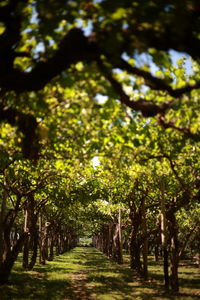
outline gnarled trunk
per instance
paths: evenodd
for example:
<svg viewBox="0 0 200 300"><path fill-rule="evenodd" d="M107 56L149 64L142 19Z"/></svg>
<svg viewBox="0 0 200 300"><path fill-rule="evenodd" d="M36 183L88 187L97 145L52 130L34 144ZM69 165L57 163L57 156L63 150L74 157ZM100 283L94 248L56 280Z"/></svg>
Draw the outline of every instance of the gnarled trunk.
<svg viewBox="0 0 200 300"><path fill-rule="evenodd" d="M163 254L163 258L164 276L164 281L165 289L168 290L169 288L169 272L168 257L167 238L167 230L166 219L166 215L165 198L164 193L165 185L164 187L164 182L162 179L161 184L161 196L160 200L161 204L161 239Z"/></svg>
<svg viewBox="0 0 200 300"><path fill-rule="evenodd" d="M28 233L24 232L17 241L12 250L8 251L4 260L0 265L0 285L7 283L12 269L14 264L23 245L28 235Z"/></svg>
<svg viewBox="0 0 200 300"><path fill-rule="evenodd" d="M7 201L7 195L5 191L3 193L1 208L0 215L0 265L3 261L3 257L5 249L4 231L4 222L6 209Z"/></svg>
<svg viewBox="0 0 200 300"><path fill-rule="evenodd" d="M178 245L177 230L177 226L176 222L175 213L171 212L168 212L169 227L170 239L170 245L171 251L170 255L171 265L171 273L170 282L171 288L173 292L178 292L179 290L178 268L179 264L179 252Z"/></svg>
<svg viewBox="0 0 200 300"><path fill-rule="evenodd" d="M27 202L27 206L25 211L24 232L29 232L29 236L26 240L24 244L23 255L23 265L24 269L28 270L32 270L36 262L37 257L38 239L37 219L37 215L35 211L35 201L33 193L30 193L28 197ZM32 250L32 254L29 262L29 254L30 250Z"/></svg>
<svg viewBox="0 0 200 300"><path fill-rule="evenodd" d="M36 227L33 232L32 230L32 237L31 235L32 245L32 255L30 259L29 265L28 266L28 270L32 270L36 263L37 258L38 242L39 238L38 237L38 232Z"/></svg>
<svg viewBox="0 0 200 300"><path fill-rule="evenodd" d="M143 242L142 250L143 260L143 278L144 280L148 280L148 245L147 230L146 215L145 198L142 198L141 201L142 201L141 206L142 224Z"/></svg>
<svg viewBox="0 0 200 300"><path fill-rule="evenodd" d="M140 254L141 250L140 248L140 244L138 240L138 232L136 227L134 227L131 232L130 237L130 264L131 268L136 270L139 275L143 274L142 273L142 266L140 258Z"/></svg>
<svg viewBox="0 0 200 300"><path fill-rule="evenodd" d="M121 222L121 209L119 209L118 219L118 223L116 224L115 225L115 229L113 237L113 258L117 263L121 264L123 263L122 246L122 239Z"/></svg>
<svg viewBox="0 0 200 300"><path fill-rule="evenodd" d="M142 264L140 259L140 255L141 251L139 237L139 228L141 224L142 220L141 214L141 210L139 208L138 212L134 203L132 203L132 204L130 207L130 212L129 216L132 224L131 226L130 243L130 266L131 268L136 270L139 275L142 276Z"/></svg>

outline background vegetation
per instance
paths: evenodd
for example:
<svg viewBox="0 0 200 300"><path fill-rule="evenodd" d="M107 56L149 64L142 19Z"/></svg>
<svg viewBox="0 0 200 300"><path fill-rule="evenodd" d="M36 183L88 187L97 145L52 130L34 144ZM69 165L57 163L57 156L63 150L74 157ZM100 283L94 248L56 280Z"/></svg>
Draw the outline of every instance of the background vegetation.
<svg viewBox="0 0 200 300"><path fill-rule="evenodd" d="M179 288L178 268L182 258L193 259L200 265L200 250L199 221L200 216L199 115L199 32L199 1L114 1L58 1L28 0L24 1L6 0L0 3L0 156L0 188L1 192L0 237L0 284L7 283L19 252L23 252L22 264L25 270L33 270L38 257L41 264L52 261L54 256L70 250L77 245L79 237L92 238L94 246L119 263L123 264L123 248L130 254L130 266L143 280L148 280L148 254L154 255L157 262L162 256L164 269L164 286L167 291L178 292ZM174 64L174 56L180 57Z"/></svg>

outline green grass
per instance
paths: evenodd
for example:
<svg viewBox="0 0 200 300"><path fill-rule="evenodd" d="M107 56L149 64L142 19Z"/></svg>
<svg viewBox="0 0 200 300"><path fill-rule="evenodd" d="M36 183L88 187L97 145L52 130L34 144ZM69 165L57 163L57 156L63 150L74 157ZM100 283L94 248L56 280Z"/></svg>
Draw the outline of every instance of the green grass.
<svg viewBox="0 0 200 300"><path fill-rule="evenodd" d="M200 278L197 267L182 263L180 270L180 286L181 284L180 294L176 296L164 293L163 288L163 284L162 265L150 260L149 273L150 271L150 280L147 282L143 282L137 278L134 272L128 267L127 256L124 265L118 265L107 258L94 248L84 247L78 247L70 252L59 256L53 262L49 262L44 266L37 265L34 269L34 271L24 272L21 267L20 259L16 264L10 279L10 284L0 287L0 300L18 300L33 299L38 300L42 299L55 300L89 300L93 299L106 300L125 300L140 299L144 300L155 299L159 300L172 299L187 300L200 299Z"/></svg>

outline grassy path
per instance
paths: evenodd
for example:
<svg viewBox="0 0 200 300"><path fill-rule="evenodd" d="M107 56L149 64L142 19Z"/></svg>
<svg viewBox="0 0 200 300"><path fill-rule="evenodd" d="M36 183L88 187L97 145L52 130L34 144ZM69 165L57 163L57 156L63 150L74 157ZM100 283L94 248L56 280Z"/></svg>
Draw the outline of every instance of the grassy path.
<svg viewBox="0 0 200 300"><path fill-rule="evenodd" d="M94 248L77 247L73 250L56 258L55 261L51 262L44 266L37 265L33 271L25 272L22 270L20 261L17 263L11 277L11 285L0 287L0 300L23 300L27 299L44 300L123 300L141 299L144 300L155 299L159 300L172 299L184 299L189 300L200 299L200 292L198 295L198 283L199 277L197 268L191 269L182 269L184 274L181 278L181 283L186 286L180 291L182 292L179 296L175 296L163 294L160 274L161 270L155 268L150 266L150 272L154 271L154 279L147 283L142 282L137 279L132 271L126 265L120 266L109 260ZM192 275L192 279L187 279Z"/></svg>

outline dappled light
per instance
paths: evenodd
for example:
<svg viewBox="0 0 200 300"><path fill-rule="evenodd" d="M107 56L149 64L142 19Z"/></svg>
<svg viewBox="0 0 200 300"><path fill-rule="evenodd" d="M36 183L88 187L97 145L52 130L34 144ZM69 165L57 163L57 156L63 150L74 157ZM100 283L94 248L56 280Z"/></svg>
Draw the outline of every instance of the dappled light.
<svg viewBox="0 0 200 300"><path fill-rule="evenodd" d="M198 299L200 283L200 106L200 5L198 0L142 0L138 1L122 0L113 1L107 0L5 0L0 2L0 300L22 299L79 300L101 300Z"/></svg>
<svg viewBox="0 0 200 300"><path fill-rule="evenodd" d="M69 299L67 300L90 299L134 299L135 296L139 299L147 299L151 296L151 299L198 299L198 269L187 263L182 267L180 271L183 288L180 296L171 296L166 294L162 288L162 276L159 278L157 274L162 274L162 268L161 264L157 264L150 258L151 265L150 270L152 279L145 283L144 281L138 278L136 273L128 267L128 256L125 254L125 262L123 266L118 265L104 256L98 251L90 247L78 247L73 250L56 258L54 262L50 262L45 266L36 265L35 271L23 272L18 261L11 277L9 286L5 286L0 289L2 300L17 299L42 299ZM21 284L25 281L26 285Z"/></svg>

